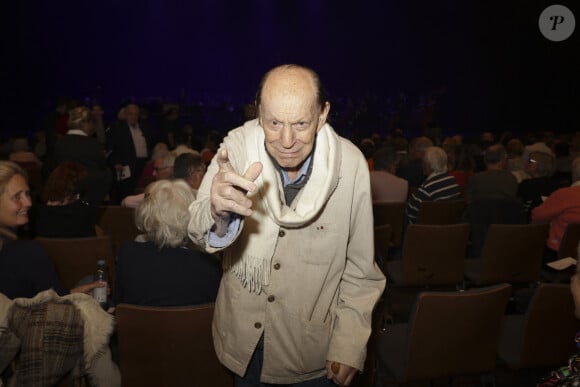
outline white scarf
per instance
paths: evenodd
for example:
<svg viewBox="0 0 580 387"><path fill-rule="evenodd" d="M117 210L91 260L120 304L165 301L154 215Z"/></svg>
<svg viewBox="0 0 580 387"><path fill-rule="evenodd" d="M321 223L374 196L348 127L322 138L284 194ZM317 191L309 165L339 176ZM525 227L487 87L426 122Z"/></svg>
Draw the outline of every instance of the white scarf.
<svg viewBox="0 0 580 387"><path fill-rule="evenodd" d="M338 184L341 156L340 139L329 124L325 124L317 134L315 150L312 161L312 171L308 181L296 197L291 208L284 204L283 186L279 174L266 151L264 143L265 139L264 130L259 126L258 120L245 123L244 127L246 164L243 168L244 172L252 162L260 161L264 167L255 182L258 187L254 194L248 195L253 202L253 215L244 219L244 229L232 249L225 250L224 267L231 270L251 292L261 293L262 287L269 285L271 261L274 254L280 227L298 228L307 224L317 216ZM231 144L231 148L239 148L239 145ZM228 149L228 138L223 143ZM255 154L258 159L251 159Z"/></svg>

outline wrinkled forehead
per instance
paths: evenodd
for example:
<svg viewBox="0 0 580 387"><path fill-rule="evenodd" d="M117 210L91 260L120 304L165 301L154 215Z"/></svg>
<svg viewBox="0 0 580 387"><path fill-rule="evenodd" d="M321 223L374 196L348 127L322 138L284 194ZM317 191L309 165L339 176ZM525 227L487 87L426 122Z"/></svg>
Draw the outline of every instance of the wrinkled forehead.
<svg viewBox="0 0 580 387"><path fill-rule="evenodd" d="M282 70L269 75L263 86L260 108L262 113L267 113L290 115L301 115L318 111L316 89L313 79L307 72L299 70Z"/></svg>

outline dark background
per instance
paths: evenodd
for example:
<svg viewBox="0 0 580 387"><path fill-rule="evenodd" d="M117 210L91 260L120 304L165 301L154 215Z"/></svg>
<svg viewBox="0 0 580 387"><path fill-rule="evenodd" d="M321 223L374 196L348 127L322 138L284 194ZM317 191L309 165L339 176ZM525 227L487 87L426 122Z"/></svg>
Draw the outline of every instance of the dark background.
<svg viewBox="0 0 580 387"><path fill-rule="evenodd" d="M101 102L110 120L123 101L146 103L153 100L163 102L225 101L233 105L252 102L259 79L270 67L287 62L307 65L318 71L333 100L344 102L349 97L357 101L368 95L382 102L403 95L409 106L418 106L421 96L437 94L438 124L448 133L475 133L485 129L523 131L534 130L579 131L580 27L580 2L565 0L555 2L569 7L576 17L576 32L565 42L550 42L538 30L538 17L543 9L554 2L530 0L504 1L412 1L254 0L237 1L97 0L18 2L5 9L5 16L15 26L3 54L7 70L1 94L4 111L0 128L3 133L32 132L41 128L44 115L53 109L57 95L70 96L84 103Z"/></svg>

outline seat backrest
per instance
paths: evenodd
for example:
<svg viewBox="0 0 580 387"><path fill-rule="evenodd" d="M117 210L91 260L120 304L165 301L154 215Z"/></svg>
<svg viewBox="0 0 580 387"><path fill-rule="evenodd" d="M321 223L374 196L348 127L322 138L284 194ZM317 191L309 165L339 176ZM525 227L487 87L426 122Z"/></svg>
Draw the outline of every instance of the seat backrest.
<svg viewBox="0 0 580 387"><path fill-rule="evenodd" d="M506 283L496 286L471 290L463 292L424 292L419 295L410 319L407 355L407 368L406 381L433 379L438 377L491 371L495 368L497 345L502 318L511 292L511 286Z"/></svg>
<svg viewBox="0 0 580 387"><path fill-rule="evenodd" d="M97 224L104 232L104 233L112 238L114 251L117 252L121 242L134 240L136 236L141 234L135 224L135 210L132 208L128 208L120 206L100 206L97 218Z"/></svg>
<svg viewBox="0 0 580 387"><path fill-rule="evenodd" d="M567 257L578 258L578 247L580 240L580 223L569 223L567 226L564 234L561 241L560 246L558 253L558 258L561 259Z"/></svg>
<svg viewBox="0 0 580 387"><path fill-rule="evenodd" d="M469 236L469 224L441 225L423 225L413 224L408 227L403 248L402 257L402 285L449 285L458 284L463 281L464 260Z"/></svg>
<svg viewBox="0 0 580 387"><path fill-rule="evenodd" d="M489 228L481 256L482 262L482 270L480 278L480 284L488 284L505 282L516 283L534 282L540 280L543 251L549 228L549 224L526 224L518 225L492 224Z"/></svg>
<svg viewBox="0 0 580 387"><path fill-rule="evenodd" d="M463 216L466 206L466 202L463 198L458 200L426 201L422 203L417 218L417 224L443 225L462 223Z"/></svg>
<svg viewBox="0 0 580 387"><path fill-rule="evenodd" d="M89 275L93 275L97 267L97 260L104 259L108 267L109 280L108 283L112 291L114 285L115 269L111 238L107 236L99 236L97 237L75 238L49 238L39 237L35 238L47 251L54 264L57 274L65 286L70 289L76 286L80 280Z"/></svg>
<svg viewBox="0 0 580 387"><path fill-rule="evenodd" d="M384 267L383 267L387 260L388 256L390 240L391 240L392 232L391 226L387 224L383 225L374 227L374 237L375 259L383 271L385 272Z"/></svg>
<svg viewBox="0 0 580 387"><path fill-rule="evenodd" d="M570 355L575 353L574 337L580 326L579 322L574 315L574 303L571 293L569 284L554 284L542 283L537 288L531 300L525 316L521 359L524 367L545 366L553 366L565 364Z"/></svg>
<svg viewBox="0 0 580 387"><path fill-rule="evenodd" d="M467 206L466 217L471 226L471 244L469 256L473 258L479 258L487 235L488 230L491 224L527 224L525 211L521 201L517 199L481 199L472 202Z"/></svg>
<svg viewBox="0 0 580 387"><path fill-rule="evenodd" d="M161 387L184 386L233 386L233 376L217 359L213 345L211 327L214 309L214 304L188 307L148 307L125 304L119 304L116 309L116 321L119 344L120 365L123 387L154 385Z"/></svg>
<svg viewBox="0 0 580 387"><path fill-rule="evenodd" d="M405 216L406 206L406 202L374 202L373 207L374 225L379 226L389 224L392 230L392 237L391 242L392 246L397 247L401 245L403 233L403 227Z"/></svg>

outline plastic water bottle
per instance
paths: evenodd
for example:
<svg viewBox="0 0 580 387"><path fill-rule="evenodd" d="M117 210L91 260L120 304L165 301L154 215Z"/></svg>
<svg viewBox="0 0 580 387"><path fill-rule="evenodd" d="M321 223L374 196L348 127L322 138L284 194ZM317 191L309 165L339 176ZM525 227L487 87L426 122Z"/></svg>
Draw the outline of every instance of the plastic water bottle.
<svg viewBox="0 0 580 387"><path fill-rule="evenodd" d="M98 287L93 289L93 297L104 307L106 306L107 302L108 275L105 260L99 260L97 263L97 267L96 271L94 275L94 281L103 282L106 285L103 287Z"/></svg>

